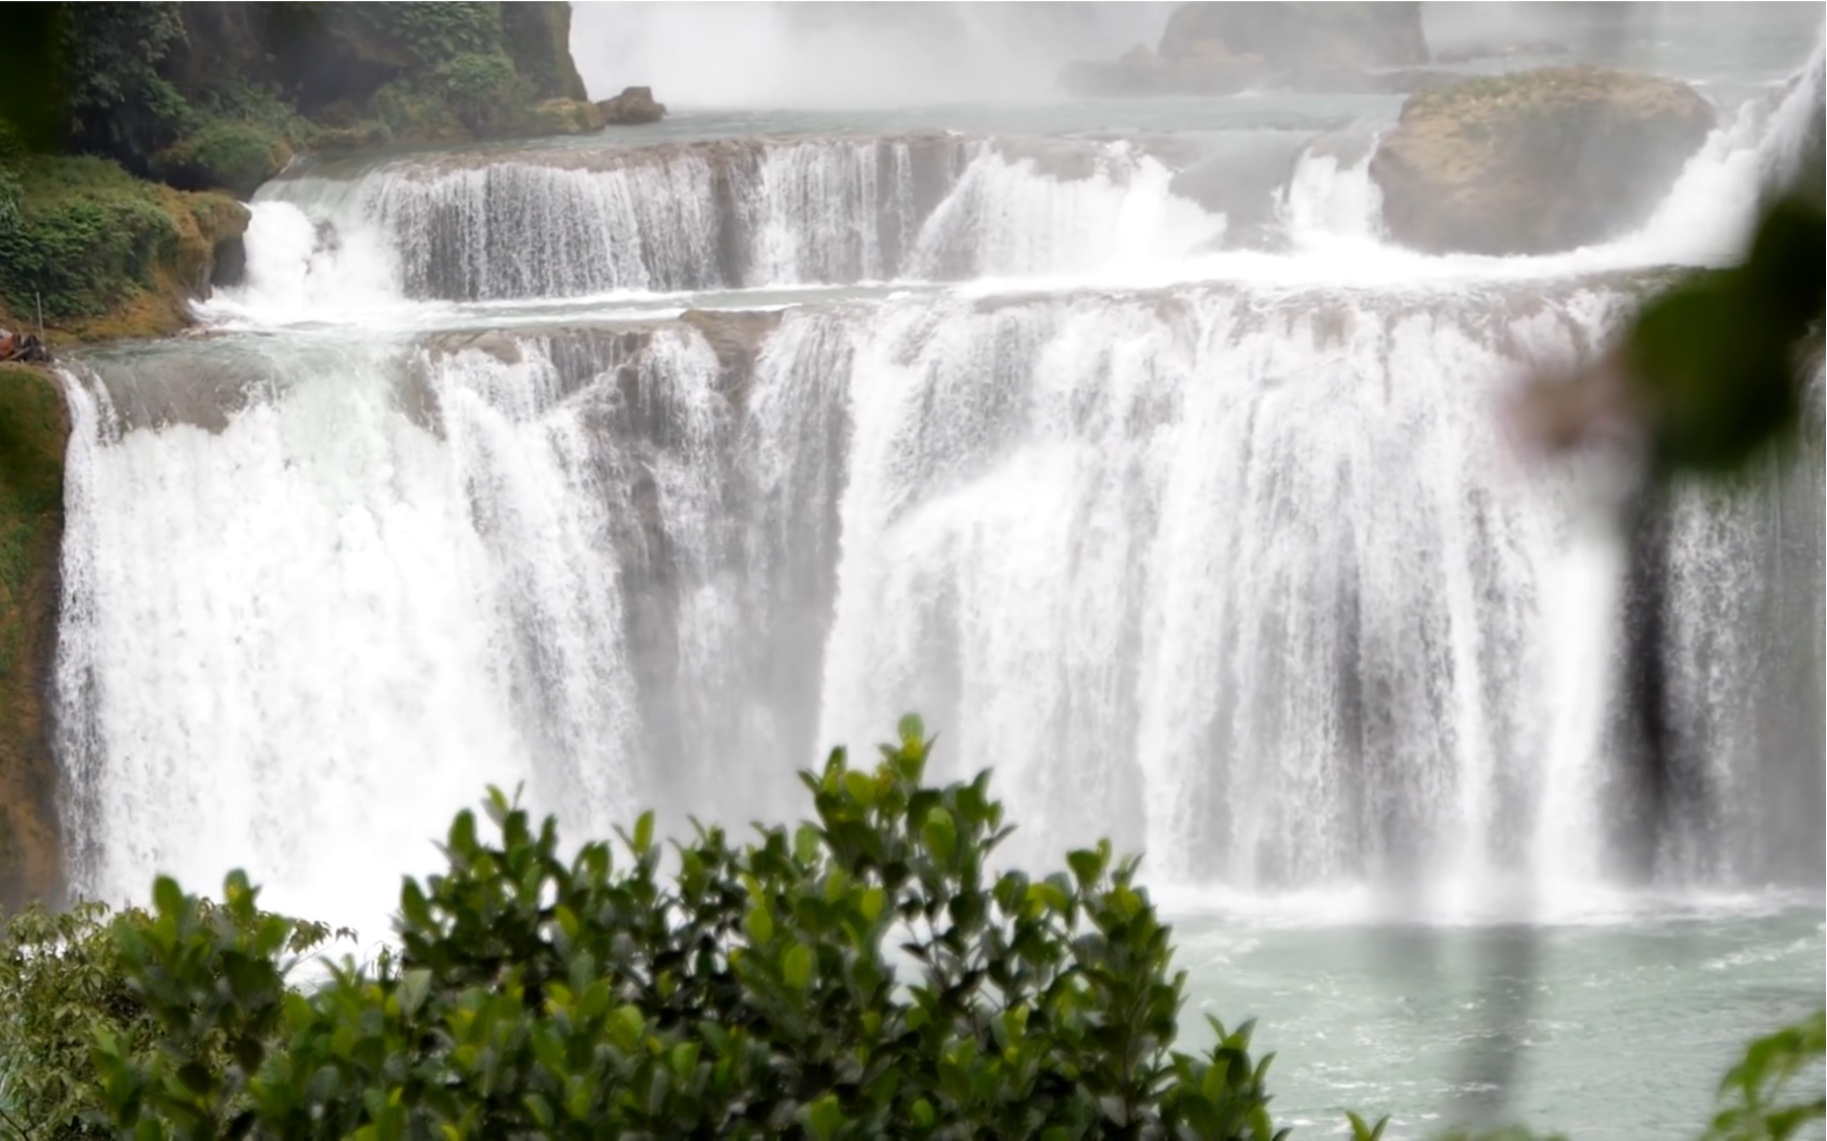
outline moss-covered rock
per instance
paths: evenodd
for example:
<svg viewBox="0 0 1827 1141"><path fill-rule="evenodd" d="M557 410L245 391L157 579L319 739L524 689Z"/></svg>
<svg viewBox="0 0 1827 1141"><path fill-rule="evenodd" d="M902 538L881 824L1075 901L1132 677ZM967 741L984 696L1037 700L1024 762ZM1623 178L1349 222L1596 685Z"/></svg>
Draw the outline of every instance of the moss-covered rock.
<svg viewBox="0 0 1827 1141"><path fill-rule="evenodd" d="M20 192L13 212L0 211L0 303L15 316L35 321L41 311L53 341L168 334L187 324L186 302L207 292L217 251L240 236L250 219L246 207L222 194L186 192L132 178L115 163L92 157L52 158L36 157L8 165Z"/></svg>
<svg viewBox="0 0 1827 1141"><path fill-rule="evenodd" d="M1468 252L1499 255L1553 253L1613 237L1644 221L1716 122L1713 107L1684 83L1642 74L1584 67L1543 69L1472 80L1415 95L1405 105L1397 128L1381 141L1370 170L1382 193L1387 230L1397 242L1430 252Z"/></svg>
<svg viewBox="0 0 1827 1141"><path fill-rule="evenodd" d="M50 752L48 698L59 590L59 560L63 515L63 466L70 426L61 392L49 373L26 366L0 364L0 908L12 909L31 899L57 899L61 885L60 847L56 811L56 769Z"/></svg>
<svg viewBox="0 0 1827 1141"><path fill-rule="evenodd" d="M373 149L385 146L394 141L394 134L387 124L377 119L362 120L346 125L321 127L312 132L310 139L310 149L323 152L346 152Z"/></svg>
<svg viewBox="0 0 1827 1141"><path fill-rule="evenodd" d="M665 105L656 101L650 87L636 86L626 88L616 96L599 102L595 105L605 123L611 125L645 124L660 121L667 113Z"/></svg>
<svg viewBox="0 0 1827 1141"><path fill-rule="evenodd" d="M282 170L293 155L286 138L253 123L218 120L153 156L150 171L162 181L184 190L224 189L244 197Z"/></svg>

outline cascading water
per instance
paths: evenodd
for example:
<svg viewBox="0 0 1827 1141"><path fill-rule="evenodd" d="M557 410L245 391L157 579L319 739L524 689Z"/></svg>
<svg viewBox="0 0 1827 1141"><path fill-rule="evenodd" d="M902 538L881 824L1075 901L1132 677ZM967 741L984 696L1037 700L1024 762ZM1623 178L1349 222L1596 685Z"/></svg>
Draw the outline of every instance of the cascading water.
<svg viewBox="0 0 1827 1141"><path fill-rule="evenodd" d="M423 868L442 824L488 784L516 787L574 834L602 834L643 806L736 822L799 810L790 773L839 740L863 747L909 707L940 728L953 772L991 764L1031 856L1101 833L1147 852L1156 881L1234 897L1390 885L1419 906L1459 911L1521 896L1572 910L1613 870L1620 552L1580 473L1517 462L1497 410L1526 371L1590 355L1666 261L1724 257L1737 214L1695 233L1693 202L1754 186L1805 137L1818 77L1720 130L1640 234L1555 259L1425 258L1384 246L1363 161L1309 152L1275 199L1280 251L1228 246L1226 220L1173 192L1170 161L1137 143L952 136L696 141L632 148L417 158L272 182L256 198L245 282L204 307L223 327L259 331L95 357L76 370L57 704L73 875L83 891L137 896L155 868L200 885L245 864L281 908L378 924L393 886L374 871ZM1820 454L1805 450L1770 491L1715 511L1683 492L1671 517L1672 677L1690 716L1679 729L1705 790L1660 869L1669 882L1710 888L1819 879L1822 822L1783 791L1822 773Z"/></svg>

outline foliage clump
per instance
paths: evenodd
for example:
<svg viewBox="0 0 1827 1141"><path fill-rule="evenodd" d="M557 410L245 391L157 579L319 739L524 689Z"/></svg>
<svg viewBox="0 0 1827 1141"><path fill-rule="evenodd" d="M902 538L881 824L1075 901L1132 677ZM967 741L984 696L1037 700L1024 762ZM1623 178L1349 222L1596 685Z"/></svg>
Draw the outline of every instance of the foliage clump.
<svg viewBox="0 0 1827 1141"><path fill-rule="evenodd" d="M467 52L453 57L438 66L434 74L435 81L453 112L469 130L478 134L487 133L492 125L500 120L504 110L524 102L523 85L508 56L495 52Z"/></svg>
<svg viewBox="0 0 1827 1141"><path fill-rule="evenodd" d="M157 67L185 35L180 4L163 0L144 4L104 3L59 5L58 51L72 120L74 150L115 158L133 166L197 125L197 112Z"/></svg>
<svg viewBox="0 0 1827 1141"><path fill-rule="evenodd" d="M1823 1097L1820 1081L1827 1056L1827 1011L1818 1011L1809 1018L1751 1042L1743 1058L1726 1075L1720 1085L1720 1108L1702 1141L1779 1141L1800 1135L1806 1127L1827 1120L1827 1097ZM1798 1099L1790 1092L1797 1078L1806 1072L1812 1091Z"/></svg>
<svg viewBox="0 0 1827 1141"><path fill-rule="evenodd" d="M985 862L1009 830L983 776L937 788L922 782L930 745L916 719L873 771L852 769L840 750L819 774L804 773L817 818L792 831L774 826L739 848L719 828L699 827L666 877L648 815L616 846L596 842L563 859L552 820L539 824L497 792L486 803L493 836L463 812L445 841L446 872L402 888L398 953L369 970L346 963L309 994L287 990L278 954L291 935L284 923L255 921L254 892L231 876L223 913L212 920L168 879L157 884L153 917L116 925L124 975L158 1029L152 1048L106 1033L95 1056L109 1128L146 1137L544 1136L669 1135L860 1137L1273 1137L1262 1063L1250 1059L1248 1027L1226 1032L1203 1054L1172 1050L1185 975L1171 973L1170 933L1135 880L1135 860L1113 861L1107 844L1068 855L1068 870L1035 881L1018 872L992 874Z"/></svg>
<svg viewBox="0 0 1827 1141"><path fill-rule="evenodd" d="M1264 1082L1270 1059L1251 1059L1248 1024L1232 1032L1213 1021L1216 1043L1198 1054L1173 1050L1185 975L1171 971L1171 934L1135 880L1136 860L1113 860L1108 844L1068 853L1065 870L1037 879L987 866L1009 829L983 775L935 788L923 780L931 743L911 717L873 770L852 768L840 749L819 773L803 773L815 818L794 828L768 827L741 847L710 826L663 855L648 814L619 839L562 856L556 830L491 790L485 828L466 810L449 828L443 873L403 883L395 946L369 966L346 959L315 986L293 987L290 972L330 931L262 912L245 875L231 873L218 906L158 879L151 909L107 917L92 904L58 917L30 910L0 928L0 1137L313 1138L686 1136L1184 1138L1278 1141ZM1820 1100L1794 1102L1786 1084L1822 1056L1821 1017L1756 1043L1724 1084L1725 1106L1705 1141L1782 1139L1821 1115ZM1380 1141L1388 1124L1348 1116L1356 1141ZM1534 1135L1511 1129L1481 1141L1526 1141Z"/></svg>
<svg viewBox="0 0 1827 1141"><path fill-rule="evenodd" d="M183 189L225 188L243 196L251 195L258 186L278 173L292 156L285 139L251 123L217 120L195 134L153 155L150 166L152 173L167 184Z"/></svg>
<svg viewBox="0 0 1827 1141"><path fill-rule="evenodd" d="M154 917L136 908L111 915L105 906L88 900L56 914L36 904L0 924L0 1043L0 1137L10 1140L103 1136L104 1091L95 1062L98 1037L136 1055L153 1050L163 1032L139 984L128 976L124 951L140 933L159 938ZM251 908L252 894L233 896L227 907L194 900L192 918L197 924L255 941L277 929L285 933L270 958L299 956L332 936L326 925L270 917ZM198 1039L198 1065L221 1068L234 1041L228 1022Z"/></svg>
<svg viewBox="0 0 1827 1141"><path fill-rule="evenodd" d="M33 314L41 300L45 317L50 320L103 313L138 286L149 284L156 264L176 251L177 226L149 185L135 181L116 165L101 158L76 158L33 158L12 165L0 182L0 302L16 313Z"/></svg>

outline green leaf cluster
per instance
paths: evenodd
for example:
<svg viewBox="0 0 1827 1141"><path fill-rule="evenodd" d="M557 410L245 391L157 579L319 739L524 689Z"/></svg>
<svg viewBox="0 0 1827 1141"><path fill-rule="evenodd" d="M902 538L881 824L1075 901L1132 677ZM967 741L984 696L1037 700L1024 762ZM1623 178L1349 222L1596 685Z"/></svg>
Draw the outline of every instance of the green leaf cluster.
<svg viewBox="0 0 1827 1141"><path fill-rule="evenodd" d="M185 33L179 3L161 1L149 3L57 4L59 53L76 149L112 157L133 165L196 126L196 112L157 68Z"/></svg>
<svg viewBox="0 0 1827 1141"><path fill-rule="evenodd" d="M226 188L245 198L259 186L279 172L292 155L283 137L252 123L220 118L153 156L149 168L156 177L174 187L191 190Z"/></svg>
<svg viewBox="0 0 1827 1141"><path fill-rule="evenodd" d="M910 717L874 768L853 768L840 749L818 773L802 773L815 813L795 828L761 827L747 845L705 825L668 850L656 842L651 814L610 842L562 854L553 819L536 823L499 790L448 829L442 873L402 884L396 945L365 966L346 958L316 985L291 986L293 970L331 931L263 912L243 874L229 875L220 905L187 895L170 878L156 881L152 908L114 917L88 903L58 917L33 909L0 926L0 1137L364 1138L676 1136L1194 1138L1277 1141L1264 1082L1270 1058L1252 1059L1249 1027L1212 1026L1216 1042L1202 1053L1173 1049L1185 977L1171 969L1171 934L1136 881L1134 859L1115 860L1107 843L1068 853L1065 869L1040 878L989 867L1009 829L983 775L936 787L923 778L932 743ZM1721 1085L1721 1109L1702 1141L1779 1141L1823 1117L1818 1085L1791 1088L1822 1063L1822 1014L1754 1043ZM1388 1124L1348 1119L1355 1141L1380 1141ZM1478 1135L1476 1141L1527 1141L1537 1135L1514 1129Z"/></svg>
<svg viewBox="0 0 1827 1141"><path fill-rule="evenodd" d="M166 946L177 932L172 920L135 909L111 916L106 907L83 901L57 915L37 905L0 922L0 1138L69 1138L107 1135L103 1119L105 1058L146 1056L169 1036L148 998L148 980L129 978L126 956L148 939ZM283 927L282 950L295 955L318 945L332 934L323 925L289 920L251 911L252 895L246 892L226 906L191 900L186 936L196 943L199 928L236 933L235 939ZM228 1032L245 1021L222 1019L214 1031L197 1037L183 1065L221 1069L238 1043ZM155 994L170 1000L174 987L203 981L194 973L184 978L151 980ZM224 980L212 978L205 990L221 992Z"/></svg>
<svg viewBox="0 0 1827 1141"><path fill-rule="evenodd" d="M433 81L453 113L471 131L480 134L487 132L494 123L526 101L524 86L510 58L498 52L467 52L453 57L438 66L433 75Z"/></svg>
<svg viewBox="0 0 1827 1141"><path fill-rule="evenodd" d="M1688 471L1714 475L1735 472L1763 447L1793 439L1803 424L1804 392L1820 362L1807 360L1803 346L1819 343L1827 275L1821 253L1827 246L1827 222L1819 203L1799 194L1778 198L1763 207L1745 261L1727 269L1693 273L1646 304L1629 331L1625 350L1637 396L1650 414L1652 463L1660 474Z"/></svg>
<svg viewBox="0 0 1827 1141"><path fill-rule="evenodd" d="M434 66L464 54L486 54L498 50L502 39L501 5L494 3L427 1L429 2L374 4L365 9L386 33L407 46L423 65Z"/></svg>
<svg viewBox="0 0 1827 1141"><path fill-rule="evenodd" d="M1751 1042L1741 1060L1723 1078L1719 1092L1720 1108L1702 1141L1781 1141L1800 1135L1807 1126L1827 1120L1827 1101L1821 1095L1824 1064L1827 1060L1827 1011L1818 1011L1803 1021ZM1792 1090L1797 1078L1806 1073L1809 1092L1797 1097Z"/></svg>
<svg viewBox="0 0 1827 1141"><path fill-rule="evenodd" d="M985 775L936 788L923 780L931 743L912 717L873 769L852 768L842 750L804 779L816 816L797 828L767 827L745 846L704 825L667 855L646 816L615 845L593 842L564 858L552 819L539 823L497 791L486 802L487 829L469 811L457 816L444 843L445 871L402 886L397 951L369 968L346 962L309 993L285 989L284 921L259 921L245 880L230 878L224 920L210 921L195 898L160 880L151 922L116 927L125 976L159 1030L152 1050L104 1034L95 1056L109 1128L144 1139L232 1136L398 1138L527 1136L1100 1137L1273 1138L1264 1070L1249 1054L1249 1028L1214 1027L1217 1043L1197 1055L1172 1050L1185 976L1171 972L1170 932L1135 879L1135 860L1114 860L1107 845L1070 853L1066 870L1041 878L990 870L987 860L1009 833Z"/></svg>

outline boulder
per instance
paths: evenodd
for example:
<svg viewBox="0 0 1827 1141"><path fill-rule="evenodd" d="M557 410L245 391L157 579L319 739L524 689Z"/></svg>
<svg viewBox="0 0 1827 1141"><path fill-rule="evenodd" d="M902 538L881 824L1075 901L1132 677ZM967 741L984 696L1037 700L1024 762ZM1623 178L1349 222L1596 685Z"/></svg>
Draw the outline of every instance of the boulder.
<svg viewBox="0 0 1827 1141"><path fill-rule="evenodd" d="M657 122L666 115L665 105L655 101L650 86L632 86L625 88L618 96L597 102L595 106L601 112L605 125L639 124Z"/></svg>
<svg viewBox="0 0 1827 1141"><path fill-rule="evenodd" d="M1258 55L1274 70L1318 71L1329 68L1354 69L1413 66L1429 62L1419 3L1198 3L1181 4L1170 16L1158 52L1169 61L1202 55L1217 58Z"/></svg>
<svg viewBox="0 0 1827 1141"><path fill-rule="evenodd" d="M1399 243L1426 251L1504 255L1554 253L1616 236L1643 222L1716 122L1713 107L1684 83L1641 74L1581 67L1544 69L1475 79L1411 96L1395 129L1382 140L1371 164L1371 175L1383 194L1387 232Z"/></svg>
<svg viewBox="0 0 1827 1141"><path fill-rule="evenodd" d="M1417 3L1186 3L1173 11L1157 51L1140 44L1113 62L1082 61L1067 65L1059 77L1062 88L1076 95L1231 94L1255 87L1355 91L1387 91L1391 85L1375 72L1427 63L1428 55ZM1407 80L1392 81L1403 91L1418 86Z"/></svg>
<svg viewBox="0 0 1827 1141"><path fill-rule="evenodd" d="M1067 65L1060 74L1059 84L1067 93L1083 96L1117 96L1171 94L1218 95L1235 94L1262 83L1270 72L1266 62L1259 56L1226 56L1213 44L1203 45L1199 54L1170 59L1143 45L1137 45L1115 61L1078 61Z"/></svg>

